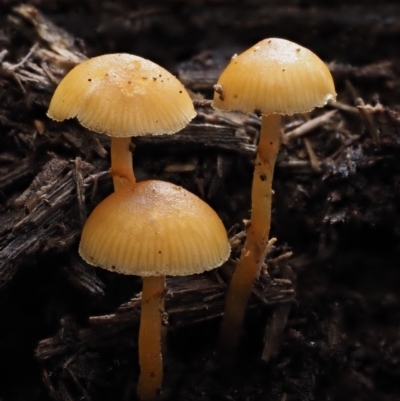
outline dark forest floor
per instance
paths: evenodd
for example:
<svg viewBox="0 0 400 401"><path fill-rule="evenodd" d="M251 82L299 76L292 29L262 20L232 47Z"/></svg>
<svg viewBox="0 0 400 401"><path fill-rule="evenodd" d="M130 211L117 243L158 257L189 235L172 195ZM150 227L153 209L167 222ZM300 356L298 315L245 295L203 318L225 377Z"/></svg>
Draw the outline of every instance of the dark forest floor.
<svg viewBox="0 0 400 401"><path fill-rule="evenodd" d="M233 246L232 259L216 272L187 278L169 279L166 309L169 315L163 398L167 401L233 400L237 401L352 400L388 401L400 400L400 62L400 5L393 1L351 3L340 1L329 7L315 2L241 1L184 1L174 0L139 2L52 1L36 0L24 7L11 0L2 0L0 10L0 401L134 400L138 372L136 347L141 280L94 269L80 260L77 250L82 223L96 204L113 190L108 163L109 142L106 137L86 131L77 122L55 123L46 118L46 110L57 83L72 66L88 57L109 52L127 52L146 57L173 71L195 98L198 115L190 126L178 134L168 137L135 139L135 169L138 180L153 178L174 182L199 195L217 211L229 232ZM244 222L249 216L252 163L260 124L258 116L216 112L200 100L212 98L212 87L231 55L266 37L284 37L312 49L329 65L336 83L338 102L305 116L297 115L284 119L282 143L275 174L272 236L277 238L267 257L268 272L261 274L250 303L240 346L229 373L220 374L215 350L226 285L242 246ZM319 118L317 126L311 129L308 120Z"/></svg>

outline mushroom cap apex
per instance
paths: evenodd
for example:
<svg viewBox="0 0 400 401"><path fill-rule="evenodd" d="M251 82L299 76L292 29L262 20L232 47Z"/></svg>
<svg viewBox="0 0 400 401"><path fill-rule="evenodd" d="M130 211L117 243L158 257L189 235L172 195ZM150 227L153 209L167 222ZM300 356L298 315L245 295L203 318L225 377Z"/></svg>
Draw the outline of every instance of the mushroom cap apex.
<svg viewBox="0 0 400 401"><path fill-rule="evenodd" d="M55 120L60 121L76 117L82 125L93 131L116 137L124 137L149 135L172 134L182 129L193 119L196 114L193 103L181 82L169 72L152 61L134 55L123 53L117 53L98 56L85 61L72 69L60 82L51 100L47 116Z"/></svg>
<svg viewBox="0 0 400 401"><path fill-rule="evenodd" d="M79 249L80 256L90 264L123 274L146 276L170 275L174 276L196 274L218 267L229 258L230 247L225 228L215 211L207 204L195 195L176 185L164 181L151 180L139 182L121 189L104 199L93 211L84 226Z"/></svg>
<svg viewBox="0 0 400 401"><path fill-rule="evenodd" d="M311 51L297 44L284 39L276 38L270 38L263 40L242 53L232 58L229 64L222 73L216 85L217 89L214 95L213 107L220 110L238 110L248 113L259 112L263 114L291 114L308 112L315 108L324 106L328 101L337 99L332 76L328 68L322 60Z"/></svg>

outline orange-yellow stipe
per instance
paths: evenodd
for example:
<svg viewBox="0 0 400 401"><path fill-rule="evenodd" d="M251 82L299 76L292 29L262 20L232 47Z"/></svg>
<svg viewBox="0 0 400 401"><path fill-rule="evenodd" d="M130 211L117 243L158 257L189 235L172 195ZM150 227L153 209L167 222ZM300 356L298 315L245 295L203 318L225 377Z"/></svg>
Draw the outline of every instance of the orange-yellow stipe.
<svg viewBox="0 0 400 401"><path fill-rule="evenodd" d="M271 217L272 187L273 172L280 141L280 122L281 116L277 114L263 116L252 186L252 202L251 221L246 240L238 265L231 281L227 295L226 304L220 334L220 348L225 355L234 348L237 344L247 304L252 291L254 280L258 275L264 259L269 236Z"/></svg>
<svg viewBox="0 0 400 401"><path fill-rule="evenodd" d="M163 374L163 367L161 351L161 334L162 314L164 310L165 276L154 277L147 277L143 278L142 300L141 307L141 315L138 344L139 352L140 375L138 385L138 396L141 401L154 401L158 400L160 396Z"/></svg>
<svg viewBox="0 0 400 401"><path fill-rule="evenodd" d="M228 291L227 302L220 335L220 347L226 351L231 351L236 345L246 306L251 293L253 283L263 261L270 228L272 192L271 188L274 166L279 146L280 114L304 113L321 106L336 98L334 83L328 68L321 59L309 50L295 43L280 38L269 38L258 43L239 55L233 56L229 64L222 73L215 87L213 107L219 110L237 110L248 113L262 114L262 125L252 189L252 205L251 224L247 234L247 239L237 268Z"/></svg>
<svg viewBox="0 0 400 401"><path fill-rule="evenodd" d="M114 188L115 191L123 187L136 182L133 170L132 157L132 153L130 147L131 141L131 137L123 138L119 138L111 137L111 173L113 178Z"/></svg>

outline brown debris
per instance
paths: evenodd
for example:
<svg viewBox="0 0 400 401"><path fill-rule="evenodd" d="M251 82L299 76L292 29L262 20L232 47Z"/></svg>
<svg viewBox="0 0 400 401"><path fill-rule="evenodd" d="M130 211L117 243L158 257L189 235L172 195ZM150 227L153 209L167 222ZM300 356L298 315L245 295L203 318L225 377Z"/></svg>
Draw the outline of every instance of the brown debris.
<svg viewBox="0 0 400 401"><path fill-rule="evenodd" d="M53 249L61 250L67 248L79 235L79 227L70 227L69 233L65 222L72 219L67 215L75 213L73 205L76 201L74 194L76 190L72 172L68 162L54 158L44 166L42 171L35 179L30 187L15 201L15 206L21 206L3 216L2 227L0 234L0 285L5 285L11 280L18 266L18 261L36 253L41 250L48 252ZM93 166L80 162L79 173L84 178L82 184L90 187L94 179L88 174L93 172ZM101 172L99 176L105 176Z"/></svg>
<svg viewBox="0 0 400 401"><path fill-rule="evenodd" d="M328 122L329 122L332 117L336 114L336 109L325 113L313 119L308 120L308 121L291 131L285 134L286 139L288 140L302 136L306 135L315 129Z"/></svg>

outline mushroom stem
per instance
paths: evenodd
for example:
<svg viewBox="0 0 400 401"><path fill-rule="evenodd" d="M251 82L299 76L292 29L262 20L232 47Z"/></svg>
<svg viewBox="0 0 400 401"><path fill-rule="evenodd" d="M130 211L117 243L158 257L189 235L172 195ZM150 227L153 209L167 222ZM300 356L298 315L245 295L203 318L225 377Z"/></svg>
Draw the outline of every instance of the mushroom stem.
<svg viewBox="0 0 400 401"><path fill-rule="evenodd" d="M114 189L116 191L121 188L129 184L133 184L136 182L133 170L132 158L132 154L130 149L131 139L130 137L111 137L111 173L113 177Z"/></svg>
<svg viewBox="0 0 400 401"><path fill-rule="evenodd" d="M138 344L139 352L139 362L141 370L138 385L138 396L141 401L154 401L159 399L161 389L163 373L163 368L161 350L161 339L162 317L164 309L165 276L151 276L143 278L143 282L141 310L141 315Z"/></svg>
<svg viewBox="0 0 400 401"><path fill-rule="evenodd" d="M246 307L252 291L254 280L258 277L261 265L264 261L268 241L271 219L272 187L272 181L275 163L280 143L280 121L281 117L278 113L269 115L263 115L252 186L252 206L250 226L248 230L245 244L237 267L231 281L227 295L225 309L219 339L220 349L226 357L237 345Z"/></svg>

